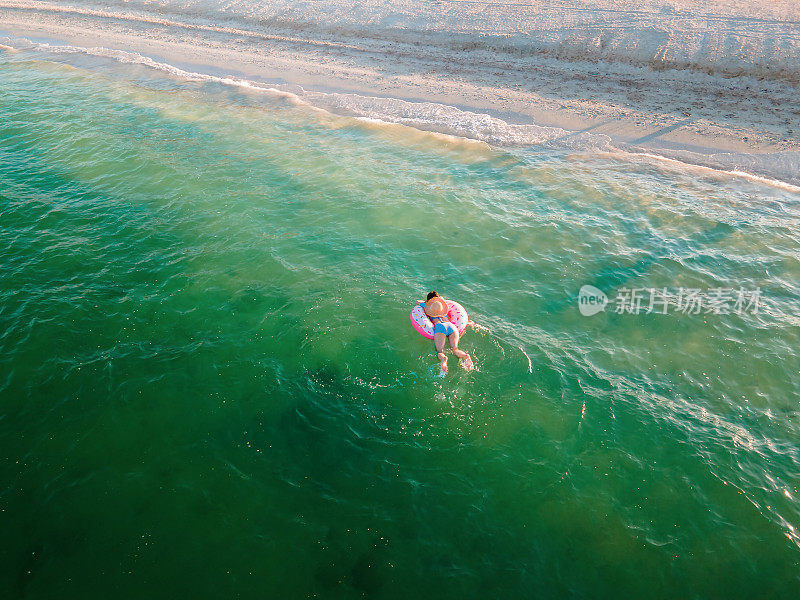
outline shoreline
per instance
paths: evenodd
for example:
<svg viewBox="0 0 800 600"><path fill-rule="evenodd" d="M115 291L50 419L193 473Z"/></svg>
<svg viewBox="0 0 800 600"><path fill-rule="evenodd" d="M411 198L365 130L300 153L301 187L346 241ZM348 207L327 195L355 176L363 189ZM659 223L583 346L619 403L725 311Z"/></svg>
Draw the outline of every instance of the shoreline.
<svg viewBox="0 0 800 600"><path fill-rule="evenodd" d="M462 57L445 55L427 56L424 48L406 48L402 43L361 39L308 39L276 33L180 22L159 17L57 7L38 2L10 5L0 2L0 35L66 44L86 49L99 47L135 53L190 71L220 77L233 77L290 89L299 86L302 99L336 114L374 118L501 145L532 146L557 143L567 148L592 148L655 156L733 173L739 172L788 184L789 189L800 185L800 107L789 101L799 90L785 81L758 82L750 77L727 79L684 71L657 71L622 65L537 58L514 61L473 51ZM430 114L414 115L414 111L427 103ZM672 96L664 89L673 86L678 90ZM757 83L760 92L747 93Z"/></svg>

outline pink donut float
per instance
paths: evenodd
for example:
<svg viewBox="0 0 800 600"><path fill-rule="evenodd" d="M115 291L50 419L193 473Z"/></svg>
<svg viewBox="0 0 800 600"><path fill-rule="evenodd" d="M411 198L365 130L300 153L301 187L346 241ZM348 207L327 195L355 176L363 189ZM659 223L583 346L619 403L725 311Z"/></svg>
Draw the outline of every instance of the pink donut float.
<svg viewBox="0 0 800 600"><path fill-rule="evenodd" d="M424 311L424 304L417 303L412 309L410 314L410 318L412 325L417 333L428 339L434 339L434 326ZM450 321L456 328L462 336L468 323L468 316L466 310L457 302L445 300L449 309L447 316Z"/></svg>

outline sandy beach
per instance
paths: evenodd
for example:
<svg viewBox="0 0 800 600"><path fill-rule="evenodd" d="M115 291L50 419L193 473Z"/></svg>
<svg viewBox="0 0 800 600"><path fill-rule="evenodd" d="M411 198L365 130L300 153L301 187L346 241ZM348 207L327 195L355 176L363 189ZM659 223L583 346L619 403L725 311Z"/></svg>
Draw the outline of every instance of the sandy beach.
<svg viewBox="0 0 800 600"><path fill-rule="evenodd" d="M33 1L0 1L0 28L8 44L24 39L52 44L68 44L91 53L131 53L188 71L275 85L334 113L378 119L502 145L554 144L569 148L647 153L699 165L772 178L800 185L800 106L798 95L798 9L764 3L765 19L751 19L722 2L712 14L691 12L692 6L648 11L622 7L615 11L584 5L565 5L560 12L535 5L488 4L489 16L467 3L449 3L437 22L418 2L388 14L380 5L360 4L351 12L315 12L268 18L244 12L222 14L232 25L220 25L198 10L197 18L171 12L170 5L127 3L115 10ZM779 48L781 52L738 63L720 55L737 39L762 36L765 48ZM583 31L570 21L570 10L587 16ZM717 49L705 28L710 25L722 32ZM445 18L459 16L460 30L451 30ZM670 19L681 22L683 29L668 31ZM121 61L140 60L133 54L119 54ZM650 21L663 23L661 32Z"/></svg>

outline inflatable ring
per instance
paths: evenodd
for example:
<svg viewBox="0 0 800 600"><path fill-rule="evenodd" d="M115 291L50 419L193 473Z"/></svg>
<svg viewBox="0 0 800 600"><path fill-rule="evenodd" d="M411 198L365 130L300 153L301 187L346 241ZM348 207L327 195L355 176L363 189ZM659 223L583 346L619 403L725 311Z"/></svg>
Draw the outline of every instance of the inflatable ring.
<svg viewBox="0 0 800 600"><path fill-rule="evenodd" d="M412 309L410 314L410 318L412 325L417 333L428 339L434 339L434 325L424 311L424 304L417 303ZM450 321L456 328L461 336L463 335L469 320L466 310L457 302L445 300L449 309L447 316Z"/></svg>

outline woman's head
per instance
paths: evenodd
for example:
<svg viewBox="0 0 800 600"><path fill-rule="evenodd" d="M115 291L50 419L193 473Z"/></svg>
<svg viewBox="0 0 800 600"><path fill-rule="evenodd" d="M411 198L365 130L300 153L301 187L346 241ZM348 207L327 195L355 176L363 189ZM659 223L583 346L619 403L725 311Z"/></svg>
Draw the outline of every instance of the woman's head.
<svg viewBox="0 0 800 600"><path fill-rule="evenodd" d="M426 302L424 308L424 312L430 317L443 317L447 315L449 309L445 300L440 297L436 291L431 291L427 296Z"/></svg>

